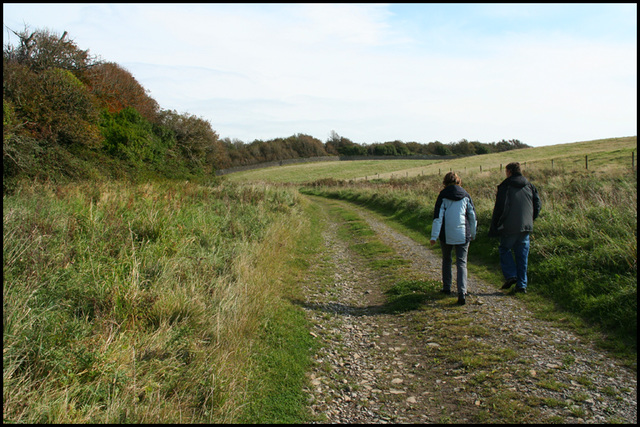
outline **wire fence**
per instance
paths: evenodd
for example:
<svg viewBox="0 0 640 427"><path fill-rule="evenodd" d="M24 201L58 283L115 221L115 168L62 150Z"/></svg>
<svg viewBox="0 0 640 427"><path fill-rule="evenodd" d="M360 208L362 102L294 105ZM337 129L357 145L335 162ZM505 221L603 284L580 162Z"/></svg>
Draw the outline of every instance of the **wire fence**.
<svg viewBox="0 0 640 427"><path fill-rule="evenodd" d="M591 155L560 157L551 159L522 161L521 164L524 170L542 170L546 169L564 171L575 171L579 170L590 171L618 168L626 169L628 167L637 176L637 155L635 150L627 153L622 152L613 157L610 153L595 153ZM478 165L461 167L455 170L457 172L464 172L465 175L499 170L501 174L507 163L496 163L492 165ZM422 170L417 173L415 169L411 171L379 174L364 177L365 180L373 179L388 178L395 179L412 177L418 175L433 174L434 170ZM454 167L448 168L438 168L438 175L454 171Z"/></svg>

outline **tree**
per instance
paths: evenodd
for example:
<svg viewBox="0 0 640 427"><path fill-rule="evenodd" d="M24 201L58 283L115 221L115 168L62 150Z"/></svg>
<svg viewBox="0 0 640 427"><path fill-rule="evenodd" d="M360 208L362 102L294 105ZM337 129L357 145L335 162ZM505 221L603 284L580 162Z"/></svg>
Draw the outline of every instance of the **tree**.
<svg viewBox="0 0 640 427"><path fill-rule="evenodd" d="M208 149L207 156L207 163L212 164L215 170L222 169L230 168L232 165L232 160L230 156L230 152L226 143L220 140L216 140Z"/></svg>
<svg viewBox="0 0 640 427"><path fill-rule="evenodd" d="M4 49L4 57L11 62L16 62L27 66L35 72L55 68L59 68L75 72L88 69L94 64L94 59L89 55L89 51L79 49L75 43L67 38L66 30L61 37L48 30L38 30L31 32L26 28L22 31L18 32L11 30L18 37L20 42L18 46L6 45Z"/></svg>
<svg viewBox="0 0 640 427"><path fill-rule="evenodd" d="M398 154L396 148L394 144L389 142L383 143L375 143L371 144L368 148L368 153L372 155L379 156L395 156Z"/></svg>
<svg viewBox="0 0 640 427"><path fill-rule="evenodd" d="M37 72L22 64L6 60L3 69L3 98L11 102L16 114L16 119L24 123L24 130L37 139L60 145L70 145L77 144L92 147L100 146L101 138L98 126L99 116L92 97L85 86L70 71L59 68L51 68Z"/></svg>
<svg viewBox="0 0 640 427"><path fill-rule="evenodd" d="M33 138L23 131L25 123L18 119L14 108L11 102L7 99L3 99L3 191L6 191L6 183L12 178L23 172L31 171L34 168L36 156L40 150L38 141Z"/></svg>
<svg viewBox="0 0 640 427"><path fill-rule="evenodd" d="M332 131L330 137L327 141L325 150L329 153L335 152L341 155L366 155L368 150L364 147L354 143L354 142L347 138L339 136L335 131Z"/></svg>
<svg viewBox="0 0 640 427"><path fill-rule="evenodd" d="M475 149L474 145L465 139L463 139L455 143L451 143L451 152L456 155L471 155L475 154Z"/></svg>
<svg viewBox="0 0 640 427"><path fill-rule="evenodd" d="M403 142L399 140L394 140L394 141L390 143L395 147L396 155L401 156L409 156L411 153L409 149L404 142Z"/></svg>
<svg viewBox="0 0 640 427"><path fill-rule="evenodd" d="M133 163L148 162L157 162L162 160L171 139L171 135L164 134L164 139L155 133L152 124L142 117L138 111L130 106L116 113L110 113L104 110L101 126L105 140L104 145L105 150L111 155Z"/></svg>
<svg viewBox="0 0 640 427"><path fill-rule="evenodd" d="M472 144L474 148L475 154L479 155L484 154L488 154L491 152L489 147L487 144L483 144L477 141L472 141L471 144Z"/></svg>
<svg viewBox="0 0 640 427"><path fill-rule="evenodd" d="M159 106L156 101L149 96L147 92L131 73L117 64L110 62L106 62L97 64L83 74L83 77L92 94L100 101L109 112L114 113L118 112L127 107L134 107L144 118L153 123L158 123Z"/></svg>
<svg viewBox="0 0 640 427"><path fill-rule="evenodd" d="M413 141L406 143L406 146L410 153L410 155L418 155L427 154L426 149L426 145Z"/></svg>
<svg viewBox="0 0 640 427"><path fill-rule="evenodd" d="M429 154L442 155L450 155L452 154L451 150L449 146L445 145L439 141L435 141L427 144L427 149Z"/></svg>
<svg viewBox="0 0 640 427"><path fill-rule="evenodd" d="M337 155L339 154L337 149L340 144L340 140L341 138L333 129L330 133L330 135L325 144L325 151L331 155Z"/></svg>
<svg viewBox="0 0 640 427"><path fill-rule="evenodd" d="M181 150L181 154L185 157L192 168L200 168L208 165L209 169L207 173L213 172L213 164L206 162L213 157L207 156L218 140L218 134L212 129L209 121L190 114L179 114L175 111L163 110L159 115L159 121L161 125L166 127L174 133L176 141L176 146Z"/></svg>
<svg viewBox="0 0 640 427"><path fill-rule="evenodd" d="M323 144L321 141L309 135L299 133L284 140L295 154L295 157L304 157L302 158L311 157L326 156L327 153Z"/></svg>

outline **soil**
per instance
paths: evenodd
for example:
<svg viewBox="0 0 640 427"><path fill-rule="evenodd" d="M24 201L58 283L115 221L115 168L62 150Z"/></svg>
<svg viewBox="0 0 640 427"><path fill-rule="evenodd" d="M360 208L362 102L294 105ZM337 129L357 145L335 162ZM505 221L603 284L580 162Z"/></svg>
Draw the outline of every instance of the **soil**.
<svg viewBox="0 0 640 427"><path fill-rule="evenodd" d="M370 212L343 202L317 200L325 211L324 252L315 260L315 271L324 271L325 281L312 273L305 284L305 310L313 326L312 333L322 343L309 378L311 386L308 391L310 410L319 422L344 423L637 423L637 371L624 366L590 341L552 322L535 317L521 300L528 297L500 290L501 283L488 283L469 274L467 305L457 306L457 297L441 295L427 300L418 309L392 313L384 309L388 279L366 263L337 232L340 220L329 215L328 203L336 203L359 214L381 241L395 250L396 255L409 261L405 267L413 278L441 281L441 260L439 255L386 225Z"/></svg>

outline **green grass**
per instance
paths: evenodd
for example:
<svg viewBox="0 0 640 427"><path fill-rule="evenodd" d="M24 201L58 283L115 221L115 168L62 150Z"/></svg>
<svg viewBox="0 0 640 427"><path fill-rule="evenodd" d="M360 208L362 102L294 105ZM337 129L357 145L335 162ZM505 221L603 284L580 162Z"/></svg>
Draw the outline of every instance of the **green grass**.
<svg viewBox="0 0 640 427"><path fill-rule="evenodd" d="M337 161L297 164L259 169L224 175L225 179L235 182L251 182L262 181L274 183L298 183L314 181L321 179L334 179L338 180L351 179L359 176L373 178L378 176L392 173L397 170L409 167L420 167L433 164L436 160L387 160L383 161L373 160L365 160L361 161Z"/></svg>
<svg viewBox="0 0 640 427"><path fill-rule="evenodd" d="M305 204L304 208L306 221L294 249L281 261L288 267L280 278L283 282L281 298L269 308L269 313L256 338L253 354L252 379L249 383L248 398L237 421L238 423L265 424L298 424L312 421L307 405L307 396L303 391L307 380L305 375L310 366L312 357L317 347L317 343L309 333L310 326L301 308L295 301L304 300L299 284L309 272L309 268L313 266L308 260L316 257L322 245L321 225L317 204Z"/></svg>
<svg viewBox="0 0 640 427"><path fill-rule="evenodd" d="M440 284L438 281L410 280L402 280L397 283L385 291L387 298L386 310L393 313L409 311L417 309L423 305L427 300L432 299L436 296L440 288Z"/></svg>
<svg viewBox="0 0 640 427"><path fill-rule="evenodd" d="M299 196L293 191L277 187L227 184L212 187L170 182L153 184L83 183L64 185L24 185L3 199L3 416L5 422L42 423L226 423L239 419L252 379L261 378L253 350L276 347L264 357L292 366L276 349L291 338L282 331L307 331L298 313L285 303L287 292L281 279L292 264L281 262L299 240L303 222ZM265 342L253 348L249 343L263 336ZM305 371L303 353L300 358L299 372ZM285 398L288 406L295 396Z"/></svg>
<svg viewBox="0 0 640 427"><path fill-rule="evenodd" d="M309 422L310 416L307 412L307 395L302 391L306 383L306 373L310 363L310 357L316 344L309 332L309 325L301 309L286 300L282 300L270 309L273 317L265 323L254 351L255 365L253 369L254 373L249 386L249 398L237 423L266 424L296 424Z"/></svg>

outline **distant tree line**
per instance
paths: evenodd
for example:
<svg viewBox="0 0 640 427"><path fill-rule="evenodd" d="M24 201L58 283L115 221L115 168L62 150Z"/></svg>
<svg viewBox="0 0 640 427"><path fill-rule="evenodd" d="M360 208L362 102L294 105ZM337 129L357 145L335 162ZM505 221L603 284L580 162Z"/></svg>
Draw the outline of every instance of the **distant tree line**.
<svg viewBox="0 0 640 427"><path fill-rule="evenodd" d="M447 144L437 141L427 143L392 141L365 145L356 143L332 131L326 142L301 133L289 137L246 143L236 139L220 138L209 121L191 114L162 109L130 72L115 63L103 61L78 47L65 32L60 36L47 30L30 31L26 28L19 32L11 30L18 38L18 45L3 45L3 191L11 180L24 176L45 179L138 176L146 177L155 176L181 178L211 176L218 169L289 159L336 155L406 156L411 155L464 155L483 154L527 147L518 140L484 143L464 140Z"/></svg>
<svg viewBox="0 0 640 427"><path fill-rule="evenodd" d="M463 139L459 141L446 144L436 141L425 144L416 142L405 142L398 140L364 145L356 143L332 131L329 137L325 143L311 136L303 134L297 134L287 138L278 138L266 141L256 140L247 144L240 140L226 138L220 139L223 149L215 161L217 168L221 169L296 158L327 156L401 156L424 155L439 156L488 154L522 148L530 147L516 139L485 143Z"/></svg>

